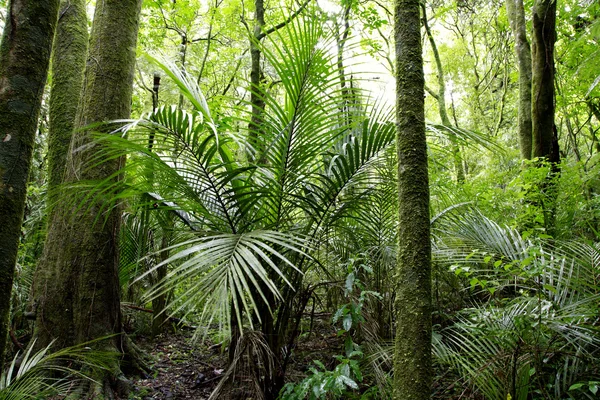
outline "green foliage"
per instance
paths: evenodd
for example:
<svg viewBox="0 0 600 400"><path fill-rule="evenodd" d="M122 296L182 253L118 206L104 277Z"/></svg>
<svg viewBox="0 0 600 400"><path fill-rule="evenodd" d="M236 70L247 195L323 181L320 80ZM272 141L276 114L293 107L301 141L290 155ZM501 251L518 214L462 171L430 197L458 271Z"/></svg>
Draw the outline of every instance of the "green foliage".
<svg viewBox="0 0 600 400"><path fill-rule="evenodd" d="M363 283L357 276L362 273L372 273L369 267L356 260L351 260L347 265L348 273L345 282L345 296L350 301L337 310L332 321L334 325L341 321L341 327L338 331L338 336L345 337L345 354L334 356L338 363L333 370L329 370L321 361L313 360L315 366L309 367L310 375L299 383L288 383L282 390L279 398L283 400L326 399L350 398L370 399L375 395L376 389L370 390L360 395L356 393L363 378L360 364L363 359L364 355L359 345L354 342L352 334L365 319L362 314L362 308L368 296L381 297L378 293L366 290Z"/></svg>
<svg viewBox="0 0 600 400"><path fill-rule="evenodd" d="M93 379L95 369L108 369L118 355L114 353L93 350L89 347L90 343L86 343L54 352L50 352L51 344L35 353L32 352L35 341L22 356L18 352L14 357L7 370L0 373L0 399L5 400L39 399L67 395L85 381ZM82 371L77 367L83 367Z"/></svg>
<svg viewBox="0 0 600 400"><path fill-rule="evenodd" d="M449 326L438 331L434 338L434 350L439 365L452 367L469 386L489 399L505 399L510 395L512 399L545 398L562 398L568 396L573 385L593 379L597 374L596 354L600 349L600 335L595 324L599 297L595 283L598 271L594 261L598 255L596 248L580 244L525 238L513 229L502 227L477 213L465 213L447 217L437 225L434 253L438 261L446 265L453 264L454 272L465 279L470 292L470 305L463 308Z"/></svg>
<svg viewBox="0 0 600 400"><path fill-rule="evenodd" d="M107 159L128 155L128 162L120 173L126 177L115 185L111 181L87 183L86 197L113 196L121 201L126 200L136 209L157 213L170 213L175 216L174 230L182 232L168 248L169 258L150 264L140 279L155 273L161 266L169 266L170 271L166 278L145 295L147 300L169 293L175 293L170 310L188 316L228 324L232 319L251 328L267 314L276 315L276 307L289 305L301 285L303 274L319 264L312 259L318 252L321 232L341 224L365 198L378 179L370 171L394 140L395 133L391 109L380 105L370 106L357 90L349 93L341 88L335 56L328 51L328 44L335 40L317 21L297 20L271 36L261 49L281 81L282 93L265 93L266 112L261 116L259 141L252 149L247 134L228 130L229 124L218 123L194 79L171 63L156 63L175 84L192 107L192 111L163 106L141 119L120 124L118 131L127 135L99 135L108 150L99 154L90 167ZM340 100L357 102L351 111L339 108ZM252 115L244 108L237 111L245 116L240 125L247 126Z"/></svg>
<svg viewBox="0 0 600 400"><path fill-rule="evenodd" d="M287 400L301 400L308 399L313 400L322 399L357 398L368 399L373 397L353 396L351 391L359 389L359 382L363 379L360 371L359 362L355 359L338 356L335 358L339 363L332 371L328 370L319 360L314 361L316 367L309 367L311 375L298 384L287 384L280 395L280 399Z"/></svg>

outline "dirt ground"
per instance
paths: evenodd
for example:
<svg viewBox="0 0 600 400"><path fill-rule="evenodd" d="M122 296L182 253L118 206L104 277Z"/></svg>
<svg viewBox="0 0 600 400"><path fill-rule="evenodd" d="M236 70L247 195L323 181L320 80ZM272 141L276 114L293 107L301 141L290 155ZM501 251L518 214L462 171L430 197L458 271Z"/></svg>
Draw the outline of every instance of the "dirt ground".
<svg viewBox="0 0 600 400"><path fill-rule="evenodd" d="M225 368L225 356L221 354L220 347L210 348L207 344L193 343L190 332L161 336L152 344L144 339L140 344L141 348L148 352L155 361L152 367L152 376L134 380L134 390L130 395L129 399L152 400L158 399L165 400L192 399L202 400L208 398L222 376Z"/></svg>
<svg viewBox="0 0 600 400"><path fill-rule="evenodd" d="M202 400L208 398L223 376L226 368L227 361L227 355L219 346L203 343L193 343L191 331L181 331L180 333L161 336L153 341L143 338L136 340L137 344L150 355L153 361L151 376L133 379L134 390L128 397L132 400L170 400L189 399ZM313 360L318 359L326 365L334 365L335 361L334 355L341 353L341 343L335 332L330 325L330 316L324 316L323 320L317 320L312 333L305 332L301 335L293 355L292 362L287 374L288 380L297 381L303 379L308 368L313 365Z"/></svg>

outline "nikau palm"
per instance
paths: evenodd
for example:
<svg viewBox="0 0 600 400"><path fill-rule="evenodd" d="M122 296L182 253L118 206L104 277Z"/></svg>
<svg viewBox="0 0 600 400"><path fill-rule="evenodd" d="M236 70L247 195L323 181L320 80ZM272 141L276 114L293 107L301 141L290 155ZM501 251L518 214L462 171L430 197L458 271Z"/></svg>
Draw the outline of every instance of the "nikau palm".
<svg viewBox="0 0 600 400"><path fill-rule="evenodd" d="M96 158L97 163L128 154L128 162L120 172L126 179L92 182L88 197L112 195L132 207L176 215L176 227L186 233L169 250L171 256L154 266L145 274L150 274L163 265L171 266L168 276L146 294L150 298L176 290L178 300L172 304L171 312L181 312L229 324L232 336L231 359L235 359L235 345L247 330L258 330L276 361L261 364L275 366L258 379L264 396L274 398L281 387L290 352L286 350L297 338L297 325L310 296L303 286L303 275L312 268L319 267L318 253L323 235L350 214L354 204L363 200L377 177L369 168L393 142L396 135L390 108L369 106L359 92L342 88L330 36L318 22L299 19L261 45L263 53L281 81L281 93L263 93L266 111L254 125L253 148L247 139L251 135L221 129L193 79L172 65L157 63L175 82L193 107L190 112L172 107L163 107L137 121L122 121L116 134L98 136L107 150ZM240 119L240 126L247 126L252 116L246 109L233 110ZM339 105L350 101L358 106L350 110Z"/></svg>

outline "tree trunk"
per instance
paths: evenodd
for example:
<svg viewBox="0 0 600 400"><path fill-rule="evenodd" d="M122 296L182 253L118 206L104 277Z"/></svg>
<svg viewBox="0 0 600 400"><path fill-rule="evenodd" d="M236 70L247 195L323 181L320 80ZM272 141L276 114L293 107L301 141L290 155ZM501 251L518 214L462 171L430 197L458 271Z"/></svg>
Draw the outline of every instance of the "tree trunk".
<svg viewBox="0 0 600 400"><path fill-rule="evenodd" d="M108 199L100 196L83 204L78 204L71 208L63 207L55 209L56 218L51 221L43 260L47 274L46 285L40 293L36 327L39 342L42 346L55 338L60 347L121 333L120 302L120 292L118 276L118 244L120 221L120 214L114 204L107 204ZM76 126L84 127L92 123L128 118L130 114L137 37L141 0L104 0L96 3L96 7L83 88ZM116 173L124 159L111 159L92 167L90 162L99 149L99 144L93 142L89 131L82 131L74 137L65 174L65 182L106 179ZM120 335L112 339L112 349L121 349ZM118 366L108 373L119 373ZM102 377L105 384L109 377Z"/></svg>
<svg viewBox="0 0 600 400"><path fill-rule="evenodd" d="M424 111L424 81L418 0L395 0L395 14L397 117L398 185L399 193L399 235L398 262L395 280L396 290L395 308L396 320L396 332L394 356L394 398L401 400L429 400L431 395L432 374L431 345L432 330L431 309L431 259L428 174Z"/></svg>
<svg viewBox="0 0 600 400"><path fill-rule="evenodd" d="M521 159L531 159L532 153L532 65L531 50L529 42L527 38L525 16L524 8L522 0L506 0L507 13L513 35L515 39L515 52L518 60L519 78L519 92L518 121L519 139L521 155Z"/></svg>
<svg viewBox="0 0 600 400"><path fill-rule="evenodd" d="M533 147L532 156L544 158L551 162L556 163L560 161L557 138L555 133L554 118L555 107L554 102L554 47L556 36L555 26L556 18L556 0L536 0L533 9L532 69L532 127Z"/></svg>
<svg viewBox="0 0 600 400"><path fill-rule="evenodd" d="M250 101L252 109L252 114L249 126L249 142L254 148L255 157L262 152L261 147L261 135L260 133L265 106L263 90L261 83L263 76L262 69L260 64L261 60L261 53L259 45L260 41L264 36L262 31L265 25L264 16L264 0L255 0L255 17L254 32L250 42L251 65L250 80Z"/></svg>
<svg viewBox="0 0 600 400"><path fill-rule="evenodd" d="M58 24L52 54L52 81L49 105L48 158L48 193L47 204L51 207L56 204L59 198L57 191L58 186L62 183L70 144L74 127L80 95L82 90L88 42L88 30L85 0L61 0Z"/></svg>
<svg viewBox="0 0 600 400"><path fill-rule="evenodd" d="M433 53L437 71L438 79L438 92L435 96L438 103L438 109L441 121L443 126L451 127L452 124L448 116L445 98L446 87L445 84L445 76L438 49L432 33L429 26L426 13L426 7L424 3L420 5L423 13L423 22ZM463 165L463 161L460 148L455 137L454 138L451 133L449 136L451 144L457 183L464 183L465 179L465 173Z"/></svg>
<svg viewBox="0 0 600 400"><path fill-rule="evenodd" d="M6 23L0 47L0 235L2 242L0 249L0 368L3 364L6 340L9 328L10 300L25 205L27 185L38 119L47 73L55 27L58 14L59 0L36 1L12 0L8 6Z"/></svg>

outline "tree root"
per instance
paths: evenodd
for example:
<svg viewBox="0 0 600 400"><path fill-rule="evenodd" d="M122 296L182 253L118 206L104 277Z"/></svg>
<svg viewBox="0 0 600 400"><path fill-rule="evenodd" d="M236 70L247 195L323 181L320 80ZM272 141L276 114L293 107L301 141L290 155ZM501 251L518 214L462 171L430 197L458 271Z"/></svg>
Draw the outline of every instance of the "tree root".
<svg viewBox="0 0 600 400"><path fill-rule="evenodd" d="M150 364L153 360L149 356L134 343L128 335L123 334L122 341L122 350L125 361L123 366L125 367L127 373L138 375L145 377L149 376L151 373L151 369Z"/></svg>

